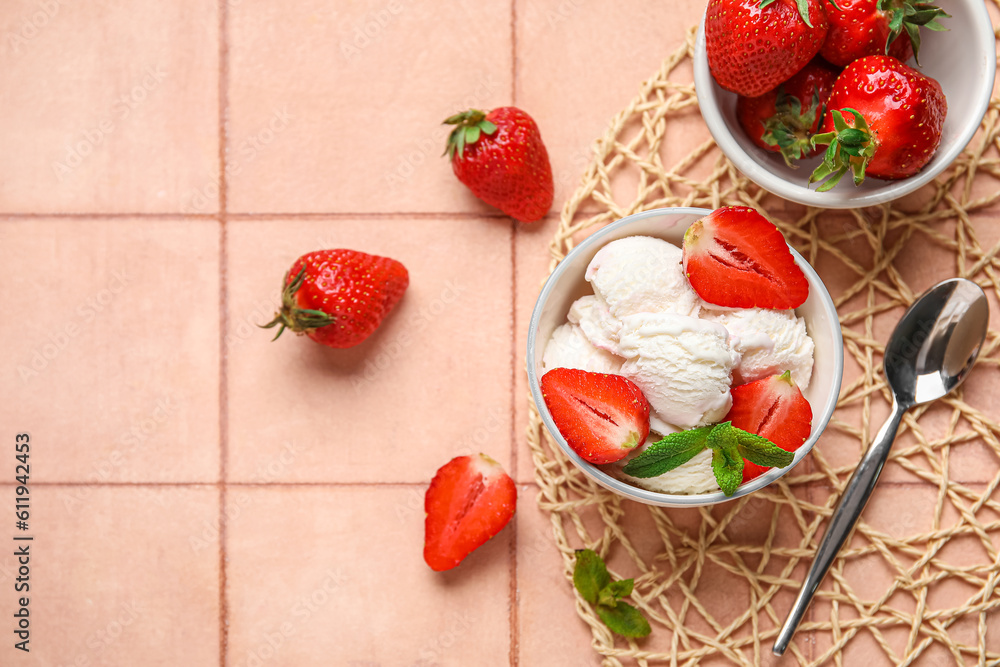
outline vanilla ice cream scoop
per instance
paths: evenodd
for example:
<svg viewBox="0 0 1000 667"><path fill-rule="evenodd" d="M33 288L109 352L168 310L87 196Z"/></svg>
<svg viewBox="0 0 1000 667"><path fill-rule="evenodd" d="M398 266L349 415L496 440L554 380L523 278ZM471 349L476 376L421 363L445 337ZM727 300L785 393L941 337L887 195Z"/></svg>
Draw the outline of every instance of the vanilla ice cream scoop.
<svg viewBox="0 0 1000 667"><path fill-rule="evenodd" d="M642 313L623 318L619 338L619 352L626 360L620 373L634 382L643 392L653 409L661 419L682 429L686 429L718 422L727 414L732 402L730 391L732 370L740 362L740 356L731 346L727 329L720 324L674 313Z"/></svg>
<svg viewBox="0 0 1000 667"><path fill-rule="evenodd" d="M608 307L612 316L619 319L638 313L651 312L666 312L697 317L702 302L684 275L681 249L666 241L648 236L631 236L611 242L601 248L591 261L585 273L586 280L590 282L596 294Z"/></svg>
<svg viewBox="0 0 1000 667"><path fill-rule="evenodd" d="M788 310L742 309L733 311L719 312L703 311L702 317L723 325L730 333L732 346L741 356L741 362L734 371L734 384L741 384L788 371L801 390L805 390L812 377L814 343L807 333L805 320Z"/></svg>
<svg viewBox="0 0 1000 667"><path fill-rule="evenodd" d="M579 326L570 322L560 326L554 331L544 350L542 364L545 371L555 368L568 368L610 374L619 374L623 360L608 352L592 345Z"/></svg>
<svg viewBox="0 0 1000 667"><path fill-rule="evenodd" d="M708 493L720 490L711 465L712 452L708 449L700 452L687 462L660 476L649 478L638 478L625 474L621 469L629 461L655 442L655 438L650 438L625 459L608 466L614 476L630 484L655 492L673 494L697 494Z"/></svg>
<svg viewBox="0 0 1000 667"><path fill-rule="evenodd" d="M572 323L579 325L583 333L593 346L612 353L616 355L618 347L618 332L622 323L612 316L606 303L594 294L578 298L571 306L567 318Z"/></svg>

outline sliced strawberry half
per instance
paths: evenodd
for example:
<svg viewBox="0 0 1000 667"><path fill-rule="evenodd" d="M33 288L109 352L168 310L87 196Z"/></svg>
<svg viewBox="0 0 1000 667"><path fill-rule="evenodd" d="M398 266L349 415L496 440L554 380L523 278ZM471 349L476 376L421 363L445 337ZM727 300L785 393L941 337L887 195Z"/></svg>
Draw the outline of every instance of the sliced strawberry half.
<svg viewBox="0 0 1000 667"><path fill-rule="evenodd" d="M645 442L649 432L649 404L639 387L624 377L574 369L556 368L547 372L541 379L541 388L545 402L559 431L572 449L588 462L599 464L611 463L622 459L637 446Z"/></svg>
<svg viewBox="0 0 1000 667"><path fill-rule="evenodd" d="M689 282L702 299L713 304L727 307L746 308L789 309L801 306L808 296L809 287L805 275L795 262L781 232L754 209L748 207L730 206L718 209L690 226L684 235L683 248L683 263Z"/></svg>
<svg viewBox="0 0 1000 667"><path fill-rule="evenodd" d="M425 495L425 535L424 560L434 571L442 571L454 568L468 555L495 535L507 525L516 510L516 488L512 479L496 461L483 453L473 456L462 456L454 458L438 470Z"/></svg>
<svg viewBox="0 0 1000 667"><path fill-rule="evenodd" d="M788 371L781 375L774 375L732 388L731 392L733 405L725 420L731 422L733 426L766 438L784 450L793 452L801 446L811 433L812 413L810 405L792 379ZM745 460L743 470L743 483L761 475L769 469Z"/></svg>

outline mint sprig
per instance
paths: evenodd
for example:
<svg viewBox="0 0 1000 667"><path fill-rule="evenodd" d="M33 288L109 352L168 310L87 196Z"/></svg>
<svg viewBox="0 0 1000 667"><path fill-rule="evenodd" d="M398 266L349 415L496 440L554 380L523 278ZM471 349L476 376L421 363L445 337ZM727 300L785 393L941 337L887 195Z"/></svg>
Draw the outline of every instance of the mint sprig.
<svg viewBox="0 0 1000 667"><path fill-rule="evenodd" d="M706 448L712 449L712 468L721 489L726 496L732 496L742 481L744 459L765 467L784 467L790 464L794 458L794 454L782 449L766 438L732 426L730 421L711 426L697 428L672 434L653 444L623 467L623 472L636 478L646 478L659 476L682 465Z"/></svg>
<svg viewBox="0 0 1000 667"><path fill-rule="evenodd" d="M587 602L595 606L595 611L610 630L625 637L640 638L650 634L651 628L648 622L639 610L620 599L632 595L634 579L612 581L603 561L597 553L590 549L580 549L576 552L576 562L572 579L576 588Z"/></svg>

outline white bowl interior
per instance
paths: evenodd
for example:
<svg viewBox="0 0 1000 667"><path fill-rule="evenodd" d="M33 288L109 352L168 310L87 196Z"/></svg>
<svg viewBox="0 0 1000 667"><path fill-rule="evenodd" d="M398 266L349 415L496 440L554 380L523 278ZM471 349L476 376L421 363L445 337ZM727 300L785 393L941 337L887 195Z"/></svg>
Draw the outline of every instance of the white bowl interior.
<svg viewBox="0 0 1000 667"><path fill-rule="evenodd" d="M786 473L806 456L829 421L839 395L843 369L843 346L839 321L834 304L821 280L809 264L793 249L793 255L809 281L810 291L808 299L796 312L806 320L807 329L815 344L813 379L804 393L813 410L813 424L811 436L797 452L791 465L783 469L773 469L739 488L733 496L727 497L721 492L693 495L667 494L644 490L621 481L579 457L568 445L559 433L542 399L539 382L542 373L542 358L545 346L555 329L565 322L570 305L578 298L594 292L584 278L586 268L599 249L611 241L634 235L646 235L661 238L680 247L685 231L692 223L710 213L709 209L689 208L667 208L653 210L626 217L593 234L573 250L557 267L544 286L538 299L529 325L527 362L530 388L544 424L565 453L590 477L605 487L628 498L649 504L674 507L709 505L739 497L765 486Z"/></svg>
<svg viewBox="0 0 1000 667"><path fill-rule="evenodd" d="M982 0L942 0L938 4L952 16L939 21L950 30L943 32L923 31L920 54L921 66L917 68L912 59L906 64L939 81L947 100L948 110L939 147L930 163L918 174L896 182L869 178L856 187L847 175L829 192L816 192L816 184L808 188L808 177L822 159L818 156L800 161L797 169L789 168L778 154L765 151L754 145L742 130L736 118L736 95L719 87L709 72L705 46L704 15L697 35L694 63L695 86L703 117L720 148L742 173L762 187L786 199L808 205L829 208L853 208L879 204L905 195L928 183L951 163L971 140L987 109L993 89L996 65L995 37L988 12Z"/></svg>

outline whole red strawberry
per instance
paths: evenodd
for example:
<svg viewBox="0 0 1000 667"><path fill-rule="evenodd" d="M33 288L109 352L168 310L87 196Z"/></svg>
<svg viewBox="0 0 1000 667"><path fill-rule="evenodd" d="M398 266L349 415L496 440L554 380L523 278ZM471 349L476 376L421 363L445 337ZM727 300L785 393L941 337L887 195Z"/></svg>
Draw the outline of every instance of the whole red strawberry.
<svg viewBox="0 0 1000 667"><path fill-rule="evenodd" d="M285 275L281 309L264 328L280 326L276 340L287 327L297 333L304 333L317 342L330 347L345 348L359 344L372 334L399 300L407 288L409 280L406 268L396 260L347 249L335 249L311 252L299 258Z"/></svg>
<svg viewBox="0 0 1000 667"><path fill-rule="evenodd" d="M782 449L791 452L796 451L811 434L812 413L811 407L791 378L790 371L780 375L775 375L735 387L731 391L733 405L725 420L731 422L732 426L766 438ZM745 460L743 470L744 483L766 472L767 468Z"/></svg>
<svg viewBox="0 0 1000 667"><path fill-rule="evenodd" d="M716 305L733 308L791 309L801 306L808 297L809 285L805 275L796 263L781 232L757 211L748 207L728 206L717 209L707 216L693 223L684 234L682 252L684 270L692 287L703 300Z"/></svg>
<svg viewBox="0 0 1000 667"><path fill-rule="evenodd" d="M746 97L756 97L776 87L804 67L818 52L825 38L828 28L827 16L820 0L709 0L705 20L705 34L708 62L711 73L721 87Z"/></svg>
<svg viewBox="0 0 1000 667"><path fill-rule="evenodd" d="M571 448L586 461L597 464L604 464L621 460L637 446L644 443L649 433L649 403L638 386L624 377L575 369L555 368L544 374L540 382L544 401L558 430Z"/></svg>
<svg viewBox="0 0 1000 667"><path fill-rule="evenodd" d="M905 62L912 55L918 58L920 41L919 28L924 27L936 31L945 30L935 19L950 16L934 5L913 0L838 0L838 9L828 9L829 30L820 52L825 59L834 64L843 67L859 58L871 55L889 55Z"/></svg>
<svg viewBox="0 0 1000 667"><path fill-rule="evenodd" d="M449 136L446 152L450 157L455 175L481 200L522 222L533 222L542 218L551 208L554 194L554 184L548 154L535 121L526 112L514 107L501 107L486 113L474 109L454 115L443 122L456 126Z"/></svg>
<svg viewBox="0 0 1000 667"><path fill-rule="evenodd" d="M941 134L947 111L947 102L938 82L889 56L869 56L852 62L839 76L827 104L828 113L813 141L818 145L827 145L824 161L811 175L809 183L826 180L817 189L822 192L833 187L846 172L851 171L856 185L864 181L865 174L887 180L905 178L917 173L931 160L941 140Z"/></svg>
<svg viewBox="0 0 1000 667"><path fill-rule="evenodd" d="M462 456L454 458L438 470L425 495L425 535L424 560L435 572L453 569L469 554L498 533L509 522L516 510L516 488L512 479L495 460L484 454L473 456Z"/></svg>
<svg viewBox="0 0 1000 667"><path fill-rule="evenodd" d="M814 59L790 79L774 89L756 97L739 96L737 100L737 118L744 130L754 143L765 150L780 153L788 166L793 166L793 161L815 154L821 150L812 146L811 139L821 123L824 108L838 73L821 59Z"/></svg>

